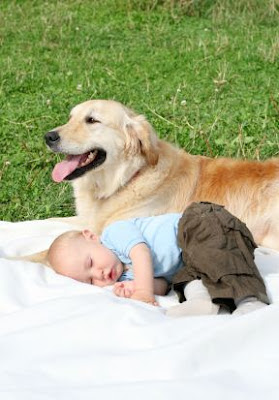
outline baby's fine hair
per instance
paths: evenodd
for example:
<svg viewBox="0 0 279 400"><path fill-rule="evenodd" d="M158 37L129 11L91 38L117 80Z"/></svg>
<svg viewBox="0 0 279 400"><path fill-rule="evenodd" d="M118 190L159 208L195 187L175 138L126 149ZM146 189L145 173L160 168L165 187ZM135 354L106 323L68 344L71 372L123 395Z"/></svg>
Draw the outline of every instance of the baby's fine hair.
<svg viewBox="0 0 279 400"><path fill-rule="evenodd" d="M46 260L47 264L51 267L55 264L55 259L58 254L60 249L68 245L70 240L79 238L81 236L82 232L77 230L73 230L65 232L57 237L52 243L49 248L47 253Z"/></svg>

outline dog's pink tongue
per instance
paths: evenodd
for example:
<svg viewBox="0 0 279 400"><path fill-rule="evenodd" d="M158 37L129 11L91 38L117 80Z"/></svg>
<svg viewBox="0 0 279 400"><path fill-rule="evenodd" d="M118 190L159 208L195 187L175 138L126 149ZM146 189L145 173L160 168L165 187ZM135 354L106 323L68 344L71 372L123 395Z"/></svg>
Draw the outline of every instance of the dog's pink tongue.
<svg viewBox="0 0 279 400"><path fill-rule="evenodd" d="M81 159L84 155L77 155L73 156L68 156L67 159L55 165L55 166L52 172L52 178L55 182L59 182L63 181L66 176L67 176L77 168L79 164Z"/></svg>

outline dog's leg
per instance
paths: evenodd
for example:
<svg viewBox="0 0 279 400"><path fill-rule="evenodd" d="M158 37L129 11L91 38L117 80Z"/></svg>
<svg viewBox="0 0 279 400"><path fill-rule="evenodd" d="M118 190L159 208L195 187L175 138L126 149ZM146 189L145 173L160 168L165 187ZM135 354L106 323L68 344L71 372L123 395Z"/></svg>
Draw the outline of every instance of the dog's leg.
<svg viewBox="0 0 279 400"><path fill-rule="evenodd" d="M48 249L45 250L25 256L11 257L6 257L7 259L12 260L24 261L28 261L36 263L41 263L47 265L47 257Z"/></svg>
<svg viewBox="0 0 279 400"><path fill-rule="evenodd" d="M279 228L273 226L273 227L270 228L268 232L265 236L261 241L261 246L273 249L279 251Z"/></svg>
<svg viewBox="0 0 279 400"><path fill-rule="evenodd" d="M47 261L47 257L48 249L45 249L45 250L35 253L29 255L21 256L6 257L7 259L14 260L28 261L36 263L41 263L45 265L48 265ZM72 227L72 229L76 229L81 230L87 228L88 228L88 224L85 224L85 223L81 218L77 216L72 216L74 217L49 218L48 220L52 221L56 222L54 221L70 224Z"/></svg>
<svg viewBox="0 0 279 400"><path fill-rule="evenodd" d="M77 227L82 228L88 227L85 222L81 217L77 216L73 216L71 217L56 217L48 218L48 220L56 222L60 222L70 224Z"/></svg>

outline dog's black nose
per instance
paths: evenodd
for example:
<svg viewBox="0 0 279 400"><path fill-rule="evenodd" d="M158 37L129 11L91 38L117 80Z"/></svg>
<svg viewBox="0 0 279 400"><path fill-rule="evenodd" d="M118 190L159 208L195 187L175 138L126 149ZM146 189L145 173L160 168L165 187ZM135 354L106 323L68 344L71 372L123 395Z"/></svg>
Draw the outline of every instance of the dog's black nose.
<svg viewBox="0 0 279 400"><path fill-rule="evenodd" d="M50 146L55 145L59 142L60 138L60 137L57 131L50 131L45 134L45 140L47 144L48 145Z"/></svg>

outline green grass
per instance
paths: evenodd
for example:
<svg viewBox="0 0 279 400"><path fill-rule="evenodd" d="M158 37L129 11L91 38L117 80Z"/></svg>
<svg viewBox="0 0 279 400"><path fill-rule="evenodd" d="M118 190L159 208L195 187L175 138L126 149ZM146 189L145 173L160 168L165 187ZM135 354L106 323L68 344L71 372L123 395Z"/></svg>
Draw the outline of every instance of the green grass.
<svg viewBox="0 0 279 400"><path fill-rule="evenodd" d="M71 106L91 98L113 98L146 115L160 136L183 147L192 153L213 156L229 156L260 159L278 155L279 141L279 30L279 0L239 0L180 0L127 0L69 0L65 1L21 0L2 0L0 4L0 122L1 126L0 197L0 219L11 221L72 215L74 211L71 188L69 184L54 184L51 180L51 171L58 157L47 150L42 137L49 129L66 122Z"/></svg>

